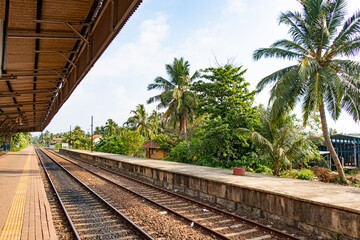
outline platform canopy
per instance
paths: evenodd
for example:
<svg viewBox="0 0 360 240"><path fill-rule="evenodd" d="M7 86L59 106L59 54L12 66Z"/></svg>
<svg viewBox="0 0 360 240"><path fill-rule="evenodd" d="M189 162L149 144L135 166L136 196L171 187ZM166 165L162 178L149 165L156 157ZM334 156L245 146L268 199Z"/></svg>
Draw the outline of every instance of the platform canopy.
<svg viewBox="0 0 360 240"><path fill-rule="evenodd" d="M140 4L142 0L0 0L0 62L1 66L0 77L0 132L41 131L49 124L51 120L94 64Z"/></svg>

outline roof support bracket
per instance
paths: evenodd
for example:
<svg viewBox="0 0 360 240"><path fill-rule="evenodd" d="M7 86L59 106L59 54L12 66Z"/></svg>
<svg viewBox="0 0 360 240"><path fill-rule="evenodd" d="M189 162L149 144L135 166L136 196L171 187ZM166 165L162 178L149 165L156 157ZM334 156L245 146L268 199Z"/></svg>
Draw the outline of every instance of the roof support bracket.
<svg viewBox="0 0 360 240"><path fill-rule="evenodd" d="M73 66L76 67L76 64L67 57L60 51L57 52L65 59Z"/></svg>
<svg viewBox="0 0 360 240"><path fill-rule="evenodd" d="M77 35L88 45L89 45L89 41L81 34L75 29L73 27L70 23L66 22L65 25L67 26Z"/></svg>

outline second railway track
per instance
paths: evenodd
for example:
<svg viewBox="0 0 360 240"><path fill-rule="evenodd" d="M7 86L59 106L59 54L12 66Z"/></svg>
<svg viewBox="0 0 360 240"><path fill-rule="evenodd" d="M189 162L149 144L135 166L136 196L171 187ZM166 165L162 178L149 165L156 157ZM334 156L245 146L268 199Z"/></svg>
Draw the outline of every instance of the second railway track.
<svg viewBox="0 0 360 240"><path fill-rule="evenodd" d="M182 196L177 194L148 184L113 171L78 159L71 159L52 152L47 152L47 154L63 164L69 163L73 166L75 165L80 168L107 182L141 198L157 207L162 214L171 214L180 217L192 227L194 226L203 231L206 231L214 237L221 239L251 239L255 240L278 239L300 239L294 236L260 224L248 220L233 214L215 208ZM111 198L108 200L111 202Z"/></svg>

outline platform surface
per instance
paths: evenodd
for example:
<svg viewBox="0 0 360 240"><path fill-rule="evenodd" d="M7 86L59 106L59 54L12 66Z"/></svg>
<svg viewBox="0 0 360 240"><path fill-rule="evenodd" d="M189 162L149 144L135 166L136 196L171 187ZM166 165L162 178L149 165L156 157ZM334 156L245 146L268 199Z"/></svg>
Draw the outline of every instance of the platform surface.
<svg viewBox="0 0 360 240"><path fill-rule="evenodd" d="M243 176L233 175L231 170L206 167L174 162L150 159L132 157L121 155L97 152L92 152L84 150L72 150L71 151L107 158L139 165L147 167L155 168L171 172L175 172L209 180L221 182L228 184L237 185L241 187L255 189L261 191L268 192L272 194L283 195L291 198L295 198L325 206L333 207L344 210L359 213L360 215L360 188L351 187L313 181L284 178L277 177L253 173L247 173Z"/></svg>
<svg viewBox="0 0 360 240"><path fill-rule="evenodd" d="M0 240L7 239L27 239L31 240L40 239L57 239L55 230L49 205L41 178L36 155L33 147L28 147L19 152L9 152L5 155L0 157Z"/></svg>

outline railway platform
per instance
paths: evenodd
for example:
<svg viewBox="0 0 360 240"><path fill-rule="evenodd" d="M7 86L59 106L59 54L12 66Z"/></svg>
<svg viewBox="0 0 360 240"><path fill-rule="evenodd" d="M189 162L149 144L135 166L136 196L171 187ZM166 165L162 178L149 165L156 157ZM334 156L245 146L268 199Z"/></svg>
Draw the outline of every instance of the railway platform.
<svg viewBox="0 0 360 240"><path fill-rule="evenodd" d="M157 160L131 157L120 155L79 150L62 149L60 153L102 163L115 168L119 168L144 177L158 185L197 197L239 212L245 212L294 228L299 229L313 235L319 239L331 239L342 236L346 239L360 239L360 188L342 186L318 182L274 177L259 174L247 173L243 176L233 175L231 170L221 169Z"/></svg>
<svg viewBox="0 0 360 240"><path fill-rule="evenodd" d="M30 240L47 239L57 239L49 204L41 178L36 155L33 147L28 147L19 152L8 152L6 155L0 156L0 240L11 239L26 239Z"/></svg>

